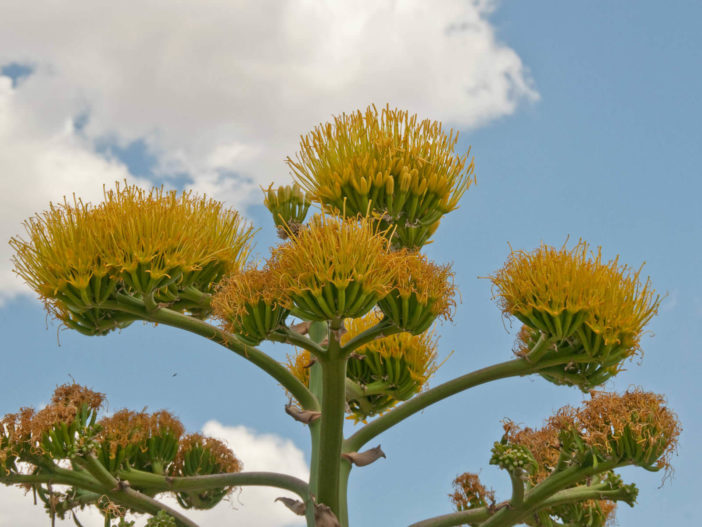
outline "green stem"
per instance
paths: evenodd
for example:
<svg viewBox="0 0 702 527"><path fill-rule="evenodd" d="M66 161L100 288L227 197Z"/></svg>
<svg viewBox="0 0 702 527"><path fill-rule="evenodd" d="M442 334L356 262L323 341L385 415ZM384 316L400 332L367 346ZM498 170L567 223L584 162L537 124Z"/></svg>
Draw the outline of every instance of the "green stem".
<svg viewBox="0 0 702 527"><path fill-rule="evenodd" d="M510 527L519 523L535 512L546 507L549 499L557 493L596 474L606 472L616 467L621 466L621 462L609 461L588 468L572 467L558 473L554 473L526 493L522 505L515 507L504 507L486 521L480 527Z"/></svg>
<svg viewBox="0 0 702 527"><path fill-rule="evenodd" d="M295 345L310 352L313 356L318 357L324 353L324 349L317 343L311 339L304 336L286 327L287 328L280 329L272 333L267 338L272 341Z"/></svg>
<svg viewBox="0 0 702 527"><path fill-rule="evenodd" d="M575 467L571 470L565 471L556 479L556 473L536 487L532 491L540 487L538 492L528 492L522 505L516 505L513 501L500 503L496 507L497 511L493 514L485 507L438 516L421 521L411 525L410 527L450 527L468 524L480 523L481 527L506 527L516 525L524 519L538 511L565 504L604 499L615 501L627 501L631 499L631 492L625 488L611 489L607 484L600 484L555 490L592 475L609 470L616 464L607 462L607 468L600 467L585 469L579 469Z"/></svg>
<svg viewBox="0 0 702 527"><path fill-rule="evenodd" d="M350 475L352 468L352 464L344 458L341 463L340 473L339 494L339 510L338 517L341 527L349 527L348 501L348 484Z"/></svg>
<svg viewBox="0 0 702 527"><path fill-rule="evenodd" d="M517 471L509 471L512 487L512 496L510 502L512 506L519 506L523 503L525 488L525 483L522 477L524 471L520 469Z"/></svg>
<svg viewBox="0 0 702 527"><path fill-rule="evenodd" d="M402 332L402 329L401 329L388 320L384 319L374 326L363 332L357 335L349 341L341 348L344 355L347 356L353 351L366 344L374 340Z"/></svg>
<svg viewBox="0 0 702 527"><path fill-rule="evenodd" d="M319 468L317 489L318 493L318 502L325 504L338 516L339 512L339 488L344 416L346 401L345 395L346 357L342 355L337 334L341 323L337 321L333 321L329 333L329 343L326 354L320 362L322 367L322 413L320 421Z"/></svg>
<svg viewBox="0 0 702 527"><path fill-rule="evenodd" d="M131 485L142 488L146 488L160 492L172 492L195 491L240 486L267 486L292 491L304 500L309 497L309 488L307 483L300 479L289 475L270 472L243 472L196 476L178 477L163 476L133 469L119 471L120 480L128 481Z"/></svg>
<svg viewBox="0 0 702 527"><path fill-rule="evenodd" d="M319 457L320 430L321 420L318 419L309 424L311 439L311 451L310 474L310 492L315 495L317 492ZM310 389L315 396L322 401L322 388L323 384L322 379L322 367L319 362L315 362L310 368Z"/></svg>
<svg viewBox="0 0 702 527"><path fill-rule="evenodd" d="M345 441L344 452L358 451L369 441L388 429L414 414L433 404L453 395L478 385L499 379L515 376L523 376L537 371L538 367L529 363L523 359L519 358L474 371L444 383L419 394L408 401L398 406L364 426Z"/></svg>
<svg viewBox="0 0 702 527"><path fill-rule="evenodd" d="M161 307L152 312L147 311L142 302L136 299L120 294L120 302L109 302L102 305L106 308L118 310L129 313L149 322L159 323L188 331L199 335L214 341L239 355L260 368L270 375L292 394L304 409L313 410L319 410L319 403L312 393L283 365L255 347L249 346L243 343L233 335L217 327L195 318Z"/></svg>
<svg viewBox="0 0 702 527"><path fill-rule="evenodd" d="M486 507L483 507L474 509L442 515L430 518L414 523L409 527L448 527L478 523L489 518L490 513Z"/></svg>
<svg viewBox="0 0 702 527"><path fill-rule="evenodd" d="M319 419L309 424L311 439L310 484L310 495L316 497L319 474L319 451L321 428L321 420ZM320 402L322 399L323 376L321 364L317 361L309 367L309 389ZM328 326L326 322L313 321L310 324L308 331L309 340L318 345L327 338L328 332ZM315 516L314 503L309 503L306 509L306 519L308 527L315 527L316 523Z"/></svg>

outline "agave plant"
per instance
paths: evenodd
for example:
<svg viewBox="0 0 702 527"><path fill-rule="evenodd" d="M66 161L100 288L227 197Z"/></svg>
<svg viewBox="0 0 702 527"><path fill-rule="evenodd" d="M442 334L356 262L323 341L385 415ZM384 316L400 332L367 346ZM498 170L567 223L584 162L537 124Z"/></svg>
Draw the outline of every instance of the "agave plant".
<svg viewBox="0 0 702 527"><path fill-rule="evenodd" d="M642 333L661 303L648 278L617 260L606 261L584 241L558 248L543 244L532 251L513 251L504 266L489 277L503 314L521 321L515 358L430 386L439 364L437 320L451 320L457 307L451 266L430 261L422 252L444 215L453 211L474 180L474 165L468 154L456 154L457 134L402 110L371 107L321 124L302 138L299 153L288 161L296 181L292 185L264 190L264 200L283 239L263 262L248 261L253 229L218 201L190 194L118 184L95 206L74 197L26 221L27 236L13 238L15 269L43 300L48 311L67 327L89 336L102 335L138 320L178 328L212 340L272 376L289 396L286 412L309 429L312 455L309 481L277 473L247 472L227 444L186 430L171 413L122 410L103 416L104 395L74 384L59 387L49 405L38 411L25 408L0 420L0 482L32 489L52 517L62 517L92 505L102 512L106 525L129 525L126 513L146 513L148 526L195 527L186 510L213 508L236 487L266 485L294 492L300 499L277 499L312 527L349 526L347 490L351 472L386 457L381 446L366 447L384 432L443 399L497 379L535 374L550 382L592 391L619 372L624 362L639 352ZM661 396L632 389L621 395L594 390L581 408L561 408L541 429L520 428L510 421L491 451L490 463L506 471L512 486L512 496L500 502L473 472L457 476L444 514L416 522L415 527L462 525L500 527L524 524L535 527L572 526L602 527L613 518L617 502L635 503L636 486L624 483L615 470L631 464L651 470L668 469L681 427ZM294 346L287 363L255 347L265 340ZM344 420L352 419L358 427L344 438ZM173 494L184 512L159 500ZM311 204L320 210L307 220Z"/></svg>

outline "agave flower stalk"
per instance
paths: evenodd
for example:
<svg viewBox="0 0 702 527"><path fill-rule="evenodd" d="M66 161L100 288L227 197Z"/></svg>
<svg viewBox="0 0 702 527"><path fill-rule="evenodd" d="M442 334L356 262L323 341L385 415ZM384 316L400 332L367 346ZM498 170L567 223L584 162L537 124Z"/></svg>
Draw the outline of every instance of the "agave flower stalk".
<svg viewBox="0 0 702 527"><path fill-rule="evenodd" d="M277 473L245 472L236 455L221 441L189 433L171 413L122 410L100 418L105 396L74 384L60 387L45 409L24 408L0 420L0 482L31 487L52 517L62 517L85 506L96 506L110 524L129 512L150 514L149 527L196 527L186 514L162 504L160 496L173 493L184 510L214 508L235 486L262 485L293 491L300 499L282 498L276 501L305 518L309 527L350 527L347 493L351 473L385 458L384 448L367 443L406 419L444 399L490 381L536 374L550 382L592 390L620 371L624 361L640 351L642 336L661 299L641 273L580 242L571 248L543 245L532 251L513 251L502 269L490 276L502 312L522 322L514 357L429 387L439 357L433 321L453 317L455 288L451 268L431 262L419 251L474 181L472 160L454 153L458 134L443 132L441 125L398 110L373 108L338 117L303 137L299 154L288 162L299 184L265 191L265 203L285 237L262 266L247 264L252 232L237 213L204 196L121 185L105 191L103 203L92 205L73 197L26 221L27 238L13 238L15 270L43 300L49 312L69 328L87 335L102 335L138 320L178 328L214 341L265 372L287 392L286 413L311 431L311 467L308 481ZM613 518L616 502L634 503L637 488L624 484L614 470L627 465L667 471L681 429L676 417L660 396L635 389L622 395L596 392L579 408L564 407L536 431L506 423L505 435L494 445L490 462L507 472L512 489L510 498L499 503L474 473L455 478L451 498L456 511L417 522L414 527L466 525L485 527L575 525L602 527ZM255 346L266 340L298 347L287 364ZM322 213L304 224L311 201L322 205ZM345 417L355 421L356 430L344 438Z"/></svg>

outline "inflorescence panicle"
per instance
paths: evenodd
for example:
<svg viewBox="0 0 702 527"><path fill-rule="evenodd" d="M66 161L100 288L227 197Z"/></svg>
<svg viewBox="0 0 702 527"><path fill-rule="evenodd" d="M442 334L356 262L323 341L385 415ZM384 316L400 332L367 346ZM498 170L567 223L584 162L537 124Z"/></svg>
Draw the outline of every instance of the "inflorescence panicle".
<svg viewBox="0 0 702 527"><path fill-rule="evenodd" d="M289 295L283 288L280 281L269 265L261 269L251 267L224 278L212 300L212 307L215 317L221 321L226 330L238 335L248 344L257 345L269 335L283 324L289 312L288 307L291 303Z"/></svg>
<svg viewBox="0 0 702 527"><path fill-rule="evenodd" d="M374 222L367 218L340 218L327 215L313 217L308 227L301 230L286 242L274 249L270 264L274 275L283 289L289 296L287 307L306 320L340 320L348 317L355 318L367 313L378 301L388 293L393 276L396 272L387 240Z"/></svg>
<svg viewBox="0 0 702 527"><path fill-rule="evenodd" d="M121 293L141 299L152 295L153 300L197 316L206 316L209 312L208 297L221 277L242 267L248 255L253 229L244 225L238 213L227 209L219 202L187 192L178 193L157 188L145 190L135 186L117 184L114 189L105 189L103 202L93 206L75 198L56 205L24 222L28 238L15 237L10 242L16 252L13 258L15 270L45 302L47 309L67 326L87 334L102 334L129 324L135 317L108 307Z"/></svg>
<svg viewBox="0 0 702 527"><path fill-rule="evenodd" d="M608 262L603 261L601 250L591 251L587 243L581 241L571 249L542 245L534 251L513 251L503 268L490 277L503 312L519 319L527 327L519 334L518 353L526 354L542 335L552 341L549 351L541 356L542 361L569 355L573 359L565 365L546 369L540 373L547 379L558 384L576 385L585 391L603 383L621 369L622 362L640 350L640 340L646 325L658 310L660 298L652 287L649 279L641 281L641 269L635 271L615 259Z"/></svg>
<svg viewBox="0 0 702 527"><path fill-rule="evenodd" d="M338 116L331 123L321 124L301 139L299 152L287 161L297 181L322 205L349 216L371 214L379 220L383 228L395 227L384 232L393 235L393 244L397 247L419 248L426 243L438 226L443 215L457 208L459 200L474 181L474 162L469 160L469 152L461 156L454 153L459 134L452 130L447 134L440 123L426 119L422 120L406 111L386 107L379 111L374 105L364 110Z"/></svg>

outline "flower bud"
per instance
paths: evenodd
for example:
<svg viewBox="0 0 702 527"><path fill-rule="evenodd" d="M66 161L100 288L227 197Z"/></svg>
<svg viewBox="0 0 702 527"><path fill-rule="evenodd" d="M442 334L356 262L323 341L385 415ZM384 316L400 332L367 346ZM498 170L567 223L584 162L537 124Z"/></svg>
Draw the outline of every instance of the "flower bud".
<svg viewBox="0 0 702 527"><path fill-rule="evenodd" d="M304 192L299 185L296 183L291 186L283 186L275 190L270 186L264 193L264 204L272 214L274 222L282 238L288 238L288 231L295 233L299 230L304 221L311 204L311 196Z"/></svg>

